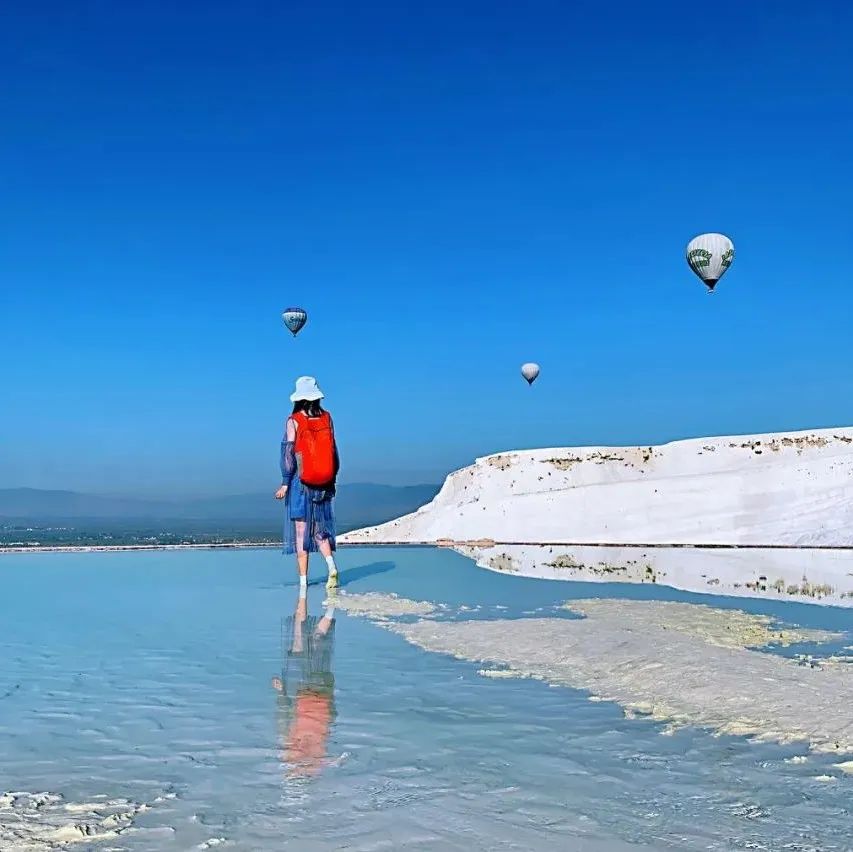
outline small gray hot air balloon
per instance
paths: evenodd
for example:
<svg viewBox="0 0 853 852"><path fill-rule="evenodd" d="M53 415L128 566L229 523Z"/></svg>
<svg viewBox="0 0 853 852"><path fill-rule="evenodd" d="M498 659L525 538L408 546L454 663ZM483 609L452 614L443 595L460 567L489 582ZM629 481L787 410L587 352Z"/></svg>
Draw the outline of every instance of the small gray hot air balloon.
<svg viewBox="0 0 853 852"><path fill-rule="evenodd" d="M289 307L282 314L282 319L284 324L291 332L295 337L307 322L307 312L300 308L296 307Z"/></svg>
<svg viewBox="0 0 853 852"><path fill-rule="evenodd" d="M532 362L523 364L521 368L521 373L523 377L528 383L530 386L536 380L540 373L540 368L538 364Z"/></svg>
<svg viewBox="0 0 853 852"><path fill-rule="evenodd" d="M686 249L686 260L693 271L711 291L730 266L734 257L734 247L732 242L727 236L717 233L707 233L696 237L690 241Z"/></svg>

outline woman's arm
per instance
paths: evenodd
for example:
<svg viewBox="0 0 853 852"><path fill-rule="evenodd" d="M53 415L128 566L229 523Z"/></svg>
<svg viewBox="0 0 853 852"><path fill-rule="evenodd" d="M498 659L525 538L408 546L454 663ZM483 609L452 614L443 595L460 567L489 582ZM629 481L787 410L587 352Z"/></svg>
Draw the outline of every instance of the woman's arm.
<svg viewBox="0 0 853 852"><path fill-rule="evenodd" d="M280 465L282 480L282 485L275 495L277 499L283 499L287 490L290 486L297 471L297 466L295 450L296 424L292 418L288 418L283 438L281 443L280 460Z"/></svg>

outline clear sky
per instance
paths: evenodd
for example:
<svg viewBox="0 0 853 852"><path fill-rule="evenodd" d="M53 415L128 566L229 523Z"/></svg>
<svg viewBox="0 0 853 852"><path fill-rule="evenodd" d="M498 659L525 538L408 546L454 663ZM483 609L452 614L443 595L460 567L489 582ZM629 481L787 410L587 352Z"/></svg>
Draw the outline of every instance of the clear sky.
<svg viewBox="0 0 853 852"><path fill-rule="evenodd" d="M294 376L310 372L320 379L338 427L346 480L430 481L484 453L523 446L657 442L689 436L853 424L853 287L850 280L853 114L853 4L846 2L599 3L595 2L220 2L18 2L5 3L0 38L0 191L0 487L32 486L147 495L218 494L274 488L280 433ZM684 246L697 232L727 232L736 243L736 263L710 298L683 261ZM284 331L278 315L290 303L306 307L310 323L295 341ZM517 372L525 359L542 363L541 380L529 390Z"/></svg>

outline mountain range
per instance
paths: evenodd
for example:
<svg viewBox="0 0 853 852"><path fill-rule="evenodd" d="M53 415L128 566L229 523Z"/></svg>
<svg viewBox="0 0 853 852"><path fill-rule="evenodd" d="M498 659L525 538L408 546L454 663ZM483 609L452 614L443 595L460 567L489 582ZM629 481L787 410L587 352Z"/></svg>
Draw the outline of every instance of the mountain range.
<svg viewBox="0 0 853 852"><path fill-rule="evenodd" d="M271 494L244 494L177 501L101 496L70 491L13 488L0 490L0 519L40 523L62 521L120 521L167 520L247 522L261 526L269 524L276 526L280 523L282 506ZM339 485L336 508L339 524L348 527L379 523L412 511L432 499L438 490L438 485L392 486L364 483Z"/></svg>

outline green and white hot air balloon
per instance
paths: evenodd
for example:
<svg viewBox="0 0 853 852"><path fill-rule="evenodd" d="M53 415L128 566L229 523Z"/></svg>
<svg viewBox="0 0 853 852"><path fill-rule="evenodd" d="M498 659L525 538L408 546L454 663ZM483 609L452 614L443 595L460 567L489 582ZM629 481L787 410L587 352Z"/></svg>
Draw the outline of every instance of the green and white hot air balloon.
<svg viewBox="0 0 853 852"><path fill-rule="evenodd" d="M715 286L731 265L734 257L734 247L732 242L727 236L717 233L706 233L696 237L688 243L686 251L686 258L690 267L708 288L709 292L713 290Z"/></svg>

